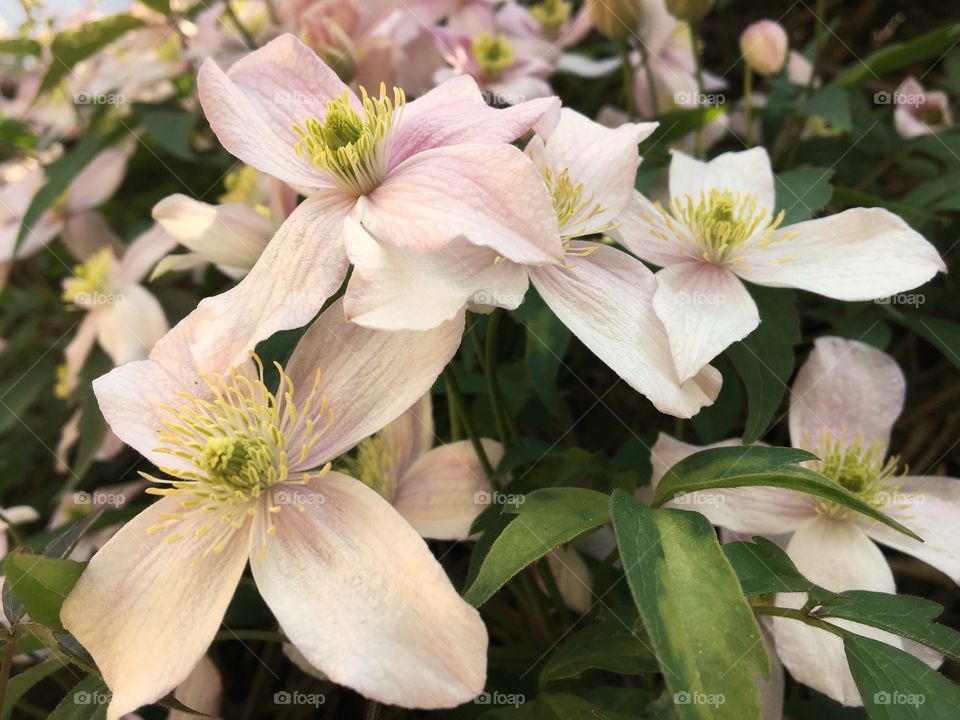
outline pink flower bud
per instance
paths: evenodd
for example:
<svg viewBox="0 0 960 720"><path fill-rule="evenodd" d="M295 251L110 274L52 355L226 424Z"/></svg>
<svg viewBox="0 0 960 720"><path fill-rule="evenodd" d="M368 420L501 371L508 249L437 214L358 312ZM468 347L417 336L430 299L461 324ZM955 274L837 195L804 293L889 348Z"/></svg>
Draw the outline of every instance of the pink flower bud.
<svg viewBox="0 0 960 720"><path fill-rule="evenodd" d="M754 71L766 77L780 72L787 58L788 46L788 40L786 32L783 27L774 21L764 19L750 25L742 32L739 42L742 56L747 65Z"/></svg>

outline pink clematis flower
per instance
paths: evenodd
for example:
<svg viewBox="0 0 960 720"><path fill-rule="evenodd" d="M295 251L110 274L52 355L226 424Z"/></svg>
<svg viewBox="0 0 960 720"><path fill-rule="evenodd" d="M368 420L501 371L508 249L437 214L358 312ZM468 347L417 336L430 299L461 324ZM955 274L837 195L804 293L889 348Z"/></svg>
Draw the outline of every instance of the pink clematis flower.
<svg viewBox="0 0 960 720"><path fill-rule="evenodd" d="M784 213L775 214L775 185L769 157L763 148L726 153L704 163L674 151L669 173L669 203L665 207L638 194L612 235L643 260L662 267L656 275L658 285L653 301L655 312L665 327L681 382L691 377L729 345L751 333L759 323L759 312L742 279L764 286L796 288L847 301L877 299L914 288L946 269L935 248L895 214L880 208L853 208L835 215L780 228Z"/></svg>
<svg viewBox="0 0 960 720"><path fill-rule="evenodd" d="M255 343L279 330L305 325L340 285L349 266L343 243L344 221L350 214L386 244L421 252L441 248L460 236L474 246L490 248L510 261L534 264L560 263L562 255L556 219L533 165L510 142L538 123L549 123L560 103L555 99L536 100L504 111L488 108L471 77L454 78L417 100L406 104L402 90L358 98L314 53L292 36L286 34L235 64L226 74L208 60L200 70L199 89L204 110L219 139L237 158L311 195L287 219L250 273L232 291L202 301L196 312L218 333L200 338L192 351L201 362L215 366L219 352L238 363ZM220 335L230 340L226 349L220 341Z"/></svg>
<svg viewBox="0 0 960 720"><path fill-rule="evenodd" d="M937 133L953 125L953 117L947 95L942 91L928 91L913 77L909 76L898 87L892 98L896 106L894 113L894 123L898 134L905 139L909 139Z"/></svg>
<svg viewBox="0 0 960 720"><path fill-rule="evenodd" d="M960 582L960 551L955 540L955 521L960 513L960 480L946 477L897 475L898 458L887 456L890 433L905 400L905 378L892 357L863 343L832 337L821 337L797 376L791 389L789 422L792 445L814 452L820 459L810 466L916 532L925 542L914 540L885 525L809 495L776 488L748 488L692 493L680 507L693 507L717 525L743 535L772 535L785 544L787 553L807 579L836 592L855 589L895 593L894 575L876 542L909 554L945 572L955 582ZM847 705L863 704L847 665L841 639L790 619L773 618L773 631L780 660L796 679ZM652 452L655 485L670 466L701 448L661 435ZM903 647L935 665L940 659L910 643L870 628L855 626L854 631ZM801 607L804 596L780 595L777 602L785 606ZM717 445L740 444L737 439Z"/></svg>
<svg viewBox="0 0 960 720"><path fill-rule="evenodd" d="M351 321L383 329L431 327L471 307L492 305L513 309L520 304L531 281L550 308L582 342L662 412L688 418L715 399L722 380L716 370L708 365L692 377L679 379L672 358L667 335L651 304L657 284L653 272L630 255L607 245L578 239L615 228L634 194L634 180L640 160L636 145L653 131L655 124L626 124L612 131L569 109L562 110L560 122L547 141L536 135L525 150L542 177L539 190L553 202L566 259L563 265L533 265L503 259L495 250L458 241L432 252L415 252L386 243L348 220L347 251L355 269L343 304Z"/></svg>
<svg viewBox="0 0 960 720"><path fill-rule="evenodd" d="M160 499L126 525L93 558L61 609L63 624L91 653L113 694L106 718L111 720L159 698L184 681L212 641L249 559L256 584L286 635L308 661L330 679L384 703L423 708L453 707L470 699L485 686L487 634L478 612L462 600L420 536L387 501L364 483L330 469L330 462L397 417L428 390L459 344L463 322L451 321L430 332L378 333L344 321L340 304L334 304L305 332L273 392L264 385L263 367L248 358L241 366L200 373L189 362L190 321L174 330L147 360L119 367L93 383L101 408L113 431L174 479L153 478Z"/></svg>

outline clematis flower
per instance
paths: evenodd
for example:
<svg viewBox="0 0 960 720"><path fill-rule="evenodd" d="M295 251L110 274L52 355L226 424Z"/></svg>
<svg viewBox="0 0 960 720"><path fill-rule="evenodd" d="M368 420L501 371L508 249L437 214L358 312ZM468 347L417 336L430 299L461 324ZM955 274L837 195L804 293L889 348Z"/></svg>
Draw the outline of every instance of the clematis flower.
<svg viewBox="0 0 960 720"><path fill-rule="evenodd" d="M880 208L853 208L835 215L780 228L785 213L775 214L775 187L773 174L766 150L758 147L747 151L725 153L705 163L674 151L669 172L669 204L652 203L638 193L612 235L640 258L660 267L652 306L665 327L681 382L691 377L730 344L745 337L759 325L759 312L742 280L766 286L796 288L847 301L876 299L915 288L946 268L934 247L896 215Z"/></svg>
<svg viewBox="0 0 960 720"><path fill-rule="evenodd" d="M350 321L382 329L428 328L471 307L492 305L514 309L521 301L531 280L549 307L582 342L662 412L688 418L715 399L722 378L709 366L690 379L678 380L665 332L650 303L657 283L652 273L638 260L608 245L577 239L615 228L632 195L639 158L636 145L653 131L655 124L627 124L611 131L569 109L562 110L560 122L547 141L537 135L525 150L541 176L540 191L553 200L566 260L563 265L528 265L503 259L496 250L458 241L432 252L416 252L391 245L348 220L347 251L355 268L343 303Z"/></svg>
<svg viewBox="0 0 960 720"><path fill-rule="evenodd" d="M283 224L252 270L232 291L202 301L197 311L205 325L218 330L198 340L192 351L201 362L215 367L218 352L226 352L228 362L239 362L253 345L275 331L305 325L341 284L348 264L343 242L344 220L351 214L385 243L418 251L436 250L463 236L472 245L491 248L508 260L533 264L559 263L562 257L556 219L534 167L510 142L539 122L549 122L559 103L556 99L533 101L504 111L488 108L471 77L454 78L409 104L400 90L356 97L317 56L291 35L284 35L239 61L226 74L208 60L199 71L200 98L211 125L223 145L239 159L311 195ZM219 338L228 338L231 346L224 348Z"/></svg>
<svg viewBox="0 0 960 720"><path fill-rule="evenodd" d="M215 264L223 273L235 279L243 277L255 263L279 227L296 206L296 193L283 183L247 165L226 175L224 182L228 192L220 196L218 205L201 202L182 194L175 194L163 199L153 207L152 216L159 224L191 252L163 257L152 273L152 279L172 270L184 270L211 263Z"/></svg>
<svg viewBox="0 0 960 720"><path fill-rule="evenodd" d="M947 95L942 91L927 91L913 76L908 76L900 85L892 96L896 106L894 113L894 123L898 134L905 139L910 139L939 132L953 125L953 118Z"/></svg>
<svg viewBox="0 0 960 720"><path fill-rule="evenodd" d="M490 483L469 440L463 440L433 447L434 433L431 396L428 392L410 409L375 435L359 443L356 457L349 460L345 466L351 474L378 492L426 539L463 540L468 538L471 524L490 502ZM481 437L481 443L491 464L496 467L503 455L503 445L493 440Z"/></svg>
<svg viewBox="0 0 960 720"><path fill-rule="evenodd" d="M855 589L895 593L895 583L891 569L875 542L912 555L960 582L960 551L955 540L955 525L960 509L960 479L899 474L899 458L887 455L891 429L904 404L905 376L890 356L865 344L834 337L821 337L795 379L790 396L789 427L793 445L813 452L820 458L809 465L918 534L925 542L916 541L883 524L813 496L777 488L742 488L689 494L679 507L693 507L718 525L739 534L785 535L786 551L807 579L836 592ZM840 638L792 620L773 618L773 631L780 660L796 679L849 706L862 704L848 667ZM652 452L655 484L672 465L701 448L661 435ZM935 666L939 659L900 638L865 627L837 622L843 626L909 650ZM780 595L777 604L800 608L804 596Z"/></svg>
<svg viewBox="0 0 960 720"><path fill-rule="evenodd" d="M152 478L159 500L127 524L92 559L62 607L61 621L92 655L113 695L106 717L111 720L163 696L185 679L212 641L248 560L258 588L286 635L310 663L331 679L383 703L426 708L454 707L475 695L484 686L487 636L478 612L462 600L420 536L387 501L364 483L330 469L331 461L394 419L426 392L455 351L464 327L452 320L430 332L377 333L345 322L337 302L314 323L298 344L272 393L265 385L262 365L248 358L241 366L200 373L189 362L195 320L185 320L156 347L149 360L127 364L93 382L100 406L112 429L171 478Z"/></svg>

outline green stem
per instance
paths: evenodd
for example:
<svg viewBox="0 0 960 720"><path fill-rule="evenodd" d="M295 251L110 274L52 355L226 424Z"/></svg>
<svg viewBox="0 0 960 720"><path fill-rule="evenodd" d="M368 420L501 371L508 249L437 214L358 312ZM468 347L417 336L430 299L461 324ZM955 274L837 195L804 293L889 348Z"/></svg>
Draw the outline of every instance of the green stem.
<svg viewBox="0 0 960 720"><path fill-rule="evenodd" d="M452 399L452 392L449 379L445 378L446 391L451 435L451 440L454 442L461 440L463 436L462 425L455 404Z"/></svg>
<svg viewBox="0 0 960 720"><path fill-rule="evenodd" d="M629 120L635 120L637 116L636 106L634 96L634 70L630 58L630 47L628 43L624 42L621 46L623 92L624 94L624 104Z"/></svg>
<svg viewBox="0 0 960 720"><path fill-rule="evenodd" d="M703 74L703 65L701 36L699 24L695 23L690 23L692 48L695 64L695 73L698 92L698 96L696 100L696 105L699 109L701 101L705 96ZM703 154L703 128L702 123L699 123L695 132L695 157L702 158Z"/></svg>
<svg viewBox="0 0 960 720"><path fill-rule="evenodd" d="M650 99L651 108L651 112L654 117L658 117L660 112L656 86L652 66L646 48L641 44L640 48L641 56L644 67Z"/></svg>
<svg viewBox="0 0 960 720"><path fill-rule="evenodd" d="M494 470L486 454L471 418L467 412L465 402L452 366L448 365L443 372L449 392L448 396L450 401L454 406L461 419L468 437L488 478L492 483L496 480Z"/></svg>
<svg viewBox="0 0 960 720"><path fill-rule="evenodd" d="M745 67L743 82L743 110L745 126L745 139L747 147L753 147L753 141L752 113L753 99L753 72L748 63Z"/></svg>
<svg viewBox="0 0 960 720"><path fill-rule="evenodd" d="M252 50L257 48L255 40L248 30L243 25L240 21L233 8L230 0L225 0L224 7L226 14L242 36L246 45Z"/></svg>
<svg viewBox="0 0 960 720"><path fill-rule="evenodd" d="M758 615L774 616L794 619L805 623L811 626L831 633L839 637L844 638L844 633L840 628L811 616L805 614L800 610L770 606L751 606L754 613Z"/></svg>
<svg viewBox="0 0 960 720"><path fill-rule="evenodd" d="M378 720L380 716L382 705L378 702L373 700L369 700L366 707L364 716L365 720Z"/></svg>
<svg viewBox="0 0 960 720"><path fill-rule="evenodd" d="M812 91L816 81L817 71L820 64L824 38L823 32L825 21L824 19L826 0L816 0L815 11L814 42L814 47L813 56L811 64L811 74L807 86L807 94L809 95Z"/></svg>
<svg viewBox="0 0 960 720"><path fill-rule="evenodd" d="M3 705L6 695L17 639L17 634L15 629L13 630L5 630L3 634L4 642L2 661L0 661L0 706Z"/></svg>
<svg viewBox="0 0 960 720"><path fill-rule="evenodd" d="M492 408L500 439L505 448L516 441L517 433L515 425L503 398L499 385L497 374L497 344L499 324L503 313L502 308L497 308L491 314L488 321L486 335L486 346L483 366L486 377Z"/></svg>

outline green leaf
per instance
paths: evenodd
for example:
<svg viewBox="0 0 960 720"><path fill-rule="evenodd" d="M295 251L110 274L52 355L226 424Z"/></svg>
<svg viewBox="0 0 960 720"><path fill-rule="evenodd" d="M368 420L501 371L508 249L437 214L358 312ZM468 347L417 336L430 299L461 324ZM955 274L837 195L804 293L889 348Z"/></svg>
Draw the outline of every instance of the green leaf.
<svg viewBox="0 0 960 720"><path fill-rule="evenodd" d="M588 670L601 670L618 674L629 675L658 672L658 666L649 641L644 632L627 625L619 618L611 618L590 625L570 635L551 656L540 674L541 687L554 680L576 677Z"/></svg>
<svg viewBox="0 0 960 720"><path fill-rule="evenodd" d="M101 505L85 516L73 523L46 546L43 551L42 555L49 558L66 559L80 540L93 526L100 518L107 509L107 505Z"/></svg>
<svg viewBox="0 0 960 720"><path fill-rule="evenodd" d="M844 645L850 669L863 700L866 711L873 720L954 720L960 707L960 689L925 663L907 652L881 641L845 632Z"/></svg>
<svg viewBox="0 0 960 720"><path fill-rule="evenodd" d="M21 55L40 56L42 52L42 47L40 43L30 38L20 37L12 37L0 39L0 55Z"/></svg>
<svg viewBox="0 0 960 720"><path fill-rule="evenodd" d="M870 55L864 60L856 59L849 67L834 78L831 84L846 87L854 87L866 79L886 74L931 58L938 58L943 53L960 42L960 23L941 27L931 32L907 42L890 44Z"/></svg>
<svg viewBox="0 0 960 720"><path fill-rule="evenodd" d="M550 413L556 418L561 412L560 396L557 389L557 376L572 335L564 324L556 317L539 296L528 291L527 299L515 314L521 319L526 328L525 361L531 384L537 396Z"/></svg>
<svg viewBox="0 0 960 720"><path fill-rule="evenodd" d="M707 490L738 487L767 486L783 488L814 495L844 506L885 524L914 539L920 539L915 533L821 474L795 463L816 459L814 455L803 449L754 446L718 447L700 451L682 460L667 471L655 490L651 505L658 507L678 495Z"/></svg>
<svg viewBox="0 0 960 720"><path fill-rule="evenodd" d="M32 666L9 679L3 701L3 705L0 714L4 718L9 717L14 706L29 690L42 680L64 666L58 659L52 658L37 665Z"/></svg>
<svg viewBox="0 0 960 720"><path fill-rule="evenodd" d="M47 719L50 720L101 720L106 717L107 699L109 691L103 680L99 677L92 675L83 679L70 690Z"/></svg>
<svg viewBox="0 0 960 720"><path fill-rule="evenodd" d="M848 93L840 87L832 86L827 86L815 92L808 98L797 105L798 109L810 115L820 117L829 125L848 133L852 127L852 118Z"/></svg>
<svg viewBox="0 0 960 720"><path fill-rule="evenodd" d="M889 305L880 306L900 324L925 339L939 349L947 359L960 369L960 324L952 321L911 312L905 313L895 309Z"/></svg>
<svg viewBox="0 0 960 720"><path fill-rule="evenodd" d="M607 495L580 488L547 488L520 497L522 502L507 509L518 514L491 545L473 583L464 594L466 601L477 607L483 604L513 576L560 545L571 541L582 534L609 521Z"/></svg>
<svg viewBox="0 0 960 720"><path fill-rule="evenodd" d="M196 113L180 109L147 105L136 105L136 112L142 124L161 147L175 157L188 161L196 159L190 144L199 118Z"/></svg>
<svg viewBox="0 0 960 720"><path fill-rule="evenodd" d="M54 377L54 365L48 362L36 364L21 375L12 375L9 380L0 391L0 397L3 401L0 405L0 434L23 422L19 419L45 390L48 393Z"/></svg>
<svg viewBox="0 0 960 720"><path fill-rule="evenodd" d="M795 292L751 286L750 290L757 304L760 314L760 325L747 338L730 346L727 354L741 378L746 389L748 400L748 417L743 437L744 443L752 443L761 437L769 426L787 390L787 384L794 368L794 345L800 341L800 322L795 303Z"/></svg>
<svg viewBox="0 0 960 720"><path fill-rule="evenodd" d="M62 629L59 614L63 602L76 583L87 564L64 559L48 558L17 551L8 555L4 562L4 569L12 591L22 600L29 614L37 621L54 629Z"/></svg>
<svg viewBox="0 0 960 720"><path fill-rule="evenodd" d="M624 491L615 491L611 499L611 515L629 587L657 656L678 715L682 720L761 720L761 705L755 675L769 676L768 661L757 622L740 589L737 577L724 556L710 522L697 513L675 510L652 510Z"/></svg>
<svg viewBox="0 0 960 720"><path fill-rule="evenodd" d="M54 38L51 44L51 52L53 59L41 84L39 93L53 89L67 73L78 63L94 54L119 38L129 31L144 26L144 21L130 15L118 14L83 24L79 27L62 30Z"/></svg>
<svg viewBox="0 0 960 720"><path fill-rule="evenodd" d="M806 167L787 171L776 175L776 213L782 210L785 214L782 226L787 226L811 219L830 202L833 194L832 178L836 172L832 168Z"/></svg>
<svg viewBox="0 0 960 720"><path fill-rule="evenodd" d="M686 135L700 127L704 127L724 115L728 109L723 105L702 105L696 108L674 111L662 114L655 119L660 123L656 130L645 140L640 145L640 152L643 154L655 148L661 148Z"/></svg>
<svg viewBox="0 0 960 720"><path fill-rule="evenodd" d="M167 16L170 15L171 11L170 0L140 0L144 5L155 11Z"/></svg>
<svg viewBox="0 0 960 720"><path fill-rule="evenodd" d="M744 594L748 596L754 596L785 592L805 592L827 599L835 594L824 590L805 578L799 571L784 550L771 541L761 537L754 537L752 542L731 542L723 545L723 551L738 577Z"/></svg>

